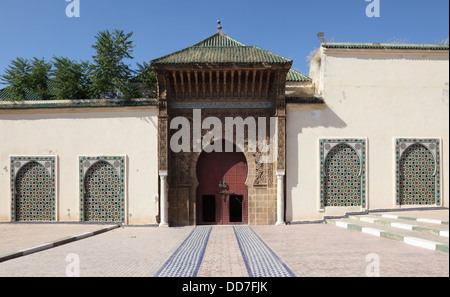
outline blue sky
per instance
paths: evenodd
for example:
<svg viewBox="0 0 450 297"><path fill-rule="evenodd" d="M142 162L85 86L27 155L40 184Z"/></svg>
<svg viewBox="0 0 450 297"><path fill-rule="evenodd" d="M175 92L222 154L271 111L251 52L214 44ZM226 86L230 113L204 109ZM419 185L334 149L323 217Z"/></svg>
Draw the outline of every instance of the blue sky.
<svg viewBox="0 0 450 297"><path fill-rule="evenodd" d="M340 42L391 42L395 40L410 43L437 43L449 37L449 0L380 0L380 18L370 18L366 16L366 7L371 3L364 0L207 0L80 0L80 18L70 18L66 16L66 7L71 3L64 0L0 0L0 75L15 57L31 58L36 57L49 60L54 56L62 56L77 60L92 60L94 37L98 31L117 28L134 34L132 39L137 46L134 53L135 60L129 62L134 68L136 62L148 61L192 45L217 32L217 19L222 20L223 32L247 45L256 45L294 60L293 68L307 74L309 70L307 56L320 45L317 36L317 32L325 32L325 38Z"/></svg>

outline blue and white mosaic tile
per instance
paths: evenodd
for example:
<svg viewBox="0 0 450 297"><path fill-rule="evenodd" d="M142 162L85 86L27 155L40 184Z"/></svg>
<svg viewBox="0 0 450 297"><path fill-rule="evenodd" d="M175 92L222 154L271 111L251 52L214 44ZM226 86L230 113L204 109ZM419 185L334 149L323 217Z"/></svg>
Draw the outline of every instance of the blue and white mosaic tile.
<svg viewBox="0 0 450 297"><path fill-rule="evenodd" d="M211 226L197 226L158 272L155 276L158 277L196 277L202 261L212 228Z"/></svg>
<svg viewBox="0 0 450 297"><path fill-rule="evenodd" d="M295 277L295 275L286 265L265 243L249 226L234 226L234 230L242 255L250 277Z"/></svg>

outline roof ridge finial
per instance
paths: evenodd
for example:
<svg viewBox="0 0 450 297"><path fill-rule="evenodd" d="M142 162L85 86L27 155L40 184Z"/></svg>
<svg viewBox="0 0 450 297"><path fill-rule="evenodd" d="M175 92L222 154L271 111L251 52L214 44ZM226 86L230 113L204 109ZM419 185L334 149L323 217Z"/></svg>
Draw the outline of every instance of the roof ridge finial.
<svg viewBox="0 0 450 297"><path fill-rule="evenodd" d="M218 25L218 29L220 33L222 29L221 22L220 20L217 21Z"/></svg>

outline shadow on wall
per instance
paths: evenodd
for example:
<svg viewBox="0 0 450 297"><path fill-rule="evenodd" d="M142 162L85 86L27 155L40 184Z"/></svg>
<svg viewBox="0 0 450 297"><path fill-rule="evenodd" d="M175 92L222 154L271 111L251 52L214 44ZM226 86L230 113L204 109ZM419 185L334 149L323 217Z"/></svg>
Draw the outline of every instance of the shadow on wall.
<svg viewBox="0 0 450 297"><path fill-rule="evenodd" d="M287 124L289 128L287 132L287 141L297 142L299 135L303 134L303 129L326 128L342 129L347 127L347 124L326 104L320 105L314 105L306 105L290 110L291 113L295 113L287 116ZM318 139L321 135L316 135L317 139L313 143L309 143L293 145L287 145L286 155L289 156L289 162L287 162L287 167L298 168L307 167L304 165L300 164L300 158L299 145L317 146L316 150L317 154L309 157L318 161L319 156L318 145ZM286 193L292 193L294 188L298 188L299 170L290 170L287 168L289 171L289 176L286 178L289 179L290 183L286 183ZM286 206L291 206L286 208L286 220L289 220L293 218L293 199L299 198L301 197L293 197L293 195L286 195ZM310 168L313 175L316 175L314 168ZM290 123L293 120L295 124Z"/></svg>
<svg viewBox="0 0 450 297"><path fill-rule="evenodd" d="M293 131L296 135L302 133L304 128L337 128L339 129L347 127L347 125L326 103L321 105L317 104L309 104L302 107L296 109L296 112L303 114L299 120L296 117L297 124L295 127L295 131ZM288 125L290 119L287 117Z"/></svg>

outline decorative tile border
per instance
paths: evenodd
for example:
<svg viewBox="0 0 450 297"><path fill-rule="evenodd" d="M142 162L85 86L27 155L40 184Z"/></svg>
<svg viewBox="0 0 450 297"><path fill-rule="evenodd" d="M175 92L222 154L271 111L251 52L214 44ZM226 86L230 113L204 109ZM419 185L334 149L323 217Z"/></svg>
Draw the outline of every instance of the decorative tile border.
<svg viewBox="0 0 450 297"><path fill-rule="evenodd" d="M88 218L85 217L85 200L86 194L85 183L86 175L92 167L101 162L105 162L110 165L113 169L115 174L118 178L113 182L119 187L117 200L122 203L119 209L119 215L121 223L125 222L125 157L119 156L98 156L94 157L84 156L80 156L79 159L79 180L80 202L80 220L85 222Z"/></svg>
<svg viewBox="0 0 450 297"><path fill-rule="evenodd" d="M212 228L212 226L197 226L180 246L162 267L156 274L155 277L196 277L202 261Z"/></svg>
<svg viewBox="0 0 450 297"><path fill-rule="evenodd" d="M157 106L157 99L152 98L150 99L96 99L74 100L39 100L17 101L10 101L0 100L0 110L29 109L38 109L61 108L80 108L113 107Z"/></svg>
<svg viewBox="0 0 450 297"><path fill-rule="evenodd" d="M401 178L402 180L401 171L401 162L405 152L413 148L418 145L423 148L430 152L434 159L434 163L432 175L434 176L434 198L431 204L439 205L441 204L440 185L440 180L441 176L440 169L440 139L430 139L408 138L397 138L395 147L396 155L396 205L401 205L403 199L401 196ZM418 162L423 162L423 160L418 160ZM431 205L428 202L427 205Z"/></svg>
<svg viewBox="0 0 450 297"><path fill-rule="evenodd" d="M295 277L295 275L287 266L267 245L253 230L250 226L233 226L239 247L250 277Z"/></svg>
<svg viewBox="0 0 450 297"><path fill-rule="evenodd" d="M346 138L342 139L320 139L320 209L324 210L326 206L326 164L328 155L334 149L339 146L346 147L350 148L353 153L354 151L359 159L358 177L359 177L360 188L358 188L360 200L357 204L362 208L366 208L366 139L355 139ZM349 206L347 205L333 205L336 206Z"/></svg>
<svg viewBox="0 0 450 297"><path fill-rule="evenodd" d="M173 109L269 109L274 107L273 102L171 102L169 107Z"/></svg>
<svg viewBox="0 0 450 297"><path fill-rule="evenodd" d="M16 221L20 218L17 217L17 179L18 175L24 167L32 163L35 163L41 166L46 174L48 174L48 179L49 185L47 185L49 192L44 194L50 197L51 210L50 217L41 220L56 221L56 157L52 156L12 156L10 159L10 178L11 200L11 221ZM38 188L36 193L29 193L29 195L43 195L42 188ZM36 177L40 179L44 177ZM32 183L37 182L33 180ZM35 212L37 210L31 210Z"/></svg>

